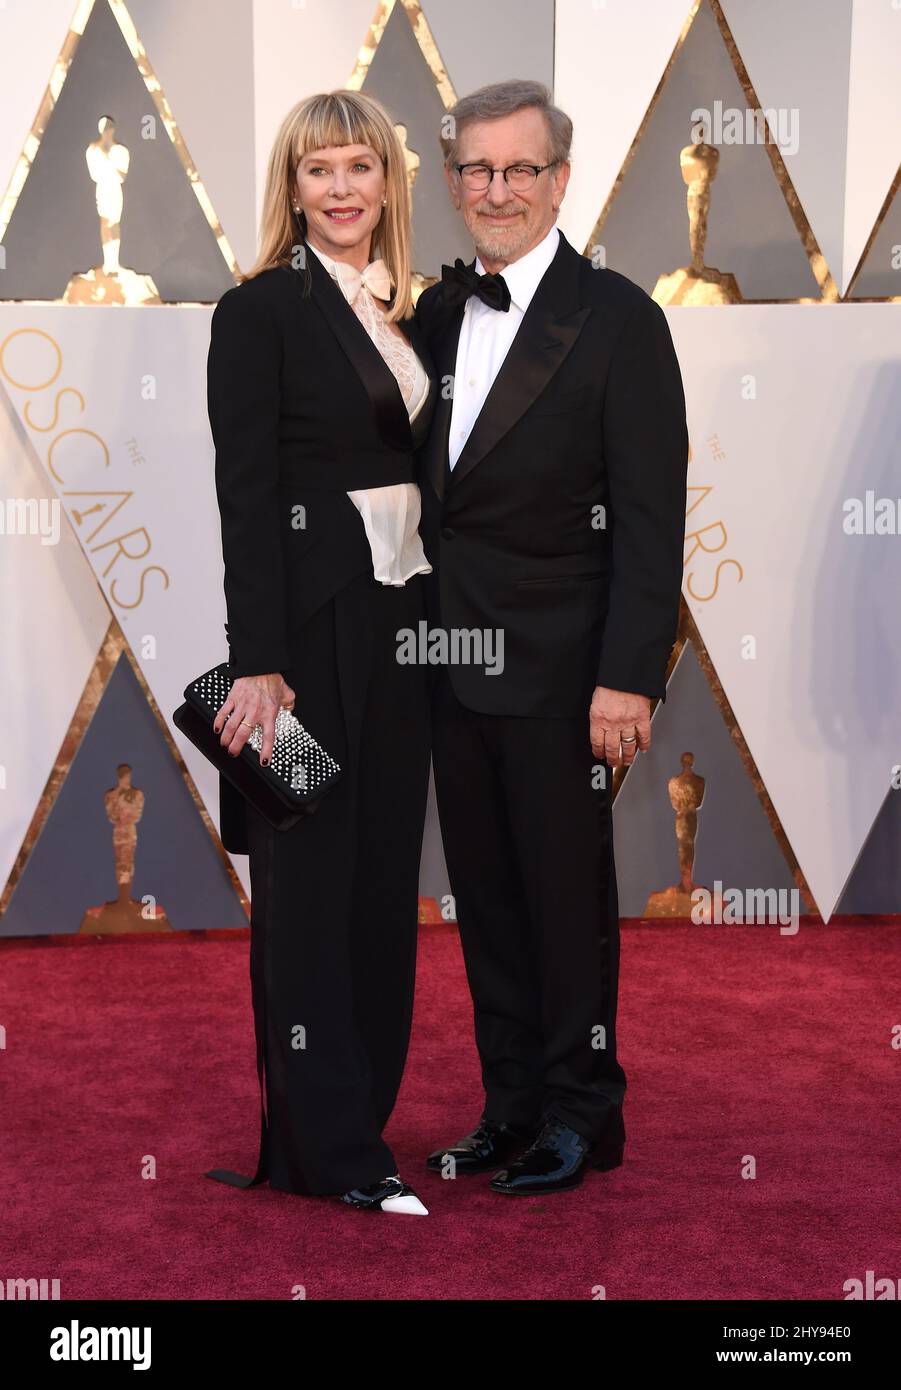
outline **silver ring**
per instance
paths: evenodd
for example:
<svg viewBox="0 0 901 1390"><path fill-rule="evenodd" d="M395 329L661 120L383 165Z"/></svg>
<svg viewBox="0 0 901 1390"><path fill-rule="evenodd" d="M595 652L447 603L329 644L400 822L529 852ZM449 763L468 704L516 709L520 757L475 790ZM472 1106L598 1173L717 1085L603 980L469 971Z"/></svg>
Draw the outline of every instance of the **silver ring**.
<svg viewBox="0 0 901 1390"><path fill-rule="evenodd" d="M621 742L630 744L636 742L636 736L621 736Z"/></svg>

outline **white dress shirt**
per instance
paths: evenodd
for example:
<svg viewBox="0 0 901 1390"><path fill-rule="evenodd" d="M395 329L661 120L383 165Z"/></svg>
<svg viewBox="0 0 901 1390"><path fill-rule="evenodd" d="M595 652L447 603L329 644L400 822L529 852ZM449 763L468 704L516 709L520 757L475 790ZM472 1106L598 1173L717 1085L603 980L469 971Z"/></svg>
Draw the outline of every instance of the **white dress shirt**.
<svg viewBox="0 0 901 1390"><path fill-rule="evenodd" d="M511 303L508 312L496 311L474 295L467 300L457 348L449 438L449 461L451 469L455 466L541 279L551 264L558 246L559 234L555 224L544 239L523 256L509 264L500 272L510 291ZM475 271L479 274L487 273L478 257L475 262Z"/></svg>
<svg viewBox="0 0 901 1390"><path fill-rule="evenodd" d="M374 577L383 584L401 586L414 574L432 572L425 555L418 530L421 514L421 496L416 483L402 483L370 489L351 491L346 494L360 513L372 555ZM352 302L341 274L341 265L316 248L310 246L334 279L395 377L412 424L427 398L429 383L427 374L409 342L399 337L385 322L383 309L364 283Z"/></svg>

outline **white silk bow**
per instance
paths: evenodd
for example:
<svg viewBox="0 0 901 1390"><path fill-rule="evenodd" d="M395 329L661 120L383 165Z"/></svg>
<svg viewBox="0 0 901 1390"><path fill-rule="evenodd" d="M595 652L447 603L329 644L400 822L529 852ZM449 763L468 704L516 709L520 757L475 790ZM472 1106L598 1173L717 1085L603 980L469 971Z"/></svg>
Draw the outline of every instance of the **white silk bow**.
<svg viewBox="0 0 901 1390"><path fill-rule="evenodd" d="M362 272L345 263L341 263L339 271L340 281L349 303L353 303L364 285L375 298L386 301L391 297L391 278L385 262L380 258L368 264Z"/></svg>

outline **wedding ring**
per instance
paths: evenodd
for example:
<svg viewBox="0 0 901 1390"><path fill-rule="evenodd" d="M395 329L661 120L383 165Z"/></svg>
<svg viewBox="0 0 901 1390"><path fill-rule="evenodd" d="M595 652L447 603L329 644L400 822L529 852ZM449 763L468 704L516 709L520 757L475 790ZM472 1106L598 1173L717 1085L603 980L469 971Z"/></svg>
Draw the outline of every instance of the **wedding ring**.
<svg viewBox="0 0 901 1390"><path fill-rule="evenodd" d="M247 721L242 719L240 724L253 728L254 726Z"/></svg>
<svg viewBox="0 0 901 1390"><path fill-rule="evenodd" d="M630 744L636 742L636 736L621 736L621 742Z"/></svg>

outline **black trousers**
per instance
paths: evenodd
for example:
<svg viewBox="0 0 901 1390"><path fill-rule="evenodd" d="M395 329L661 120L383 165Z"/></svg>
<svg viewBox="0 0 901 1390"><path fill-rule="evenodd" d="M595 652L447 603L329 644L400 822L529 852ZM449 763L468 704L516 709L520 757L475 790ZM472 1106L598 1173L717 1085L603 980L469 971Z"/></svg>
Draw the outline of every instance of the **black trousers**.
<svg viewBox="0 0 901 1390"><path fill-rule="evenodd" d="M619 920L613 850L610 770L593 755L589 741L588 706L578 720L482 715L461 705L444 670L433 685L433 762L443 841L473 1004L476 1042L481 1060L487 1118L527 1127L553 1116L594 1142L620 1112L627 1079L617 1059L615 1030L619 960ZM605 770L607 787L596 786L598 767Z"/></svg>
<svg viewBox="0 0 901 1390"><path fill-rule="evenodd" d="M286 677L296 694L295 713L342 766L342 776L312 815L288 831L275 831L247 805L251 884L251 981L264 1113L258 1167L253 1180L219 1170L209 1175L246 1187L268 1178L273 1189L306 1194L340 1193L394 1174L397 1164L381 1135L397 1096L407 1052L412 1012L418 915L418 880L429 768L428 700L424 667L397 663L397 630L415 626L424 614L421 576L398 588L377 583L371 574L362 575L315 614L297 641L299 660Z"/></svg>

